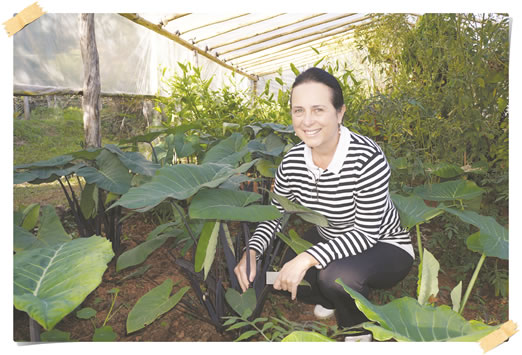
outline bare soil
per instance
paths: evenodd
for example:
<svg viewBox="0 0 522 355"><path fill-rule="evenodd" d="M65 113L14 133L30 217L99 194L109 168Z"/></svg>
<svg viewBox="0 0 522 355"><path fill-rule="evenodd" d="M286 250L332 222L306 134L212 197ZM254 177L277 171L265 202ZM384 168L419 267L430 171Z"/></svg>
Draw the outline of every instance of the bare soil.
<svg viewBox="0 0 522 355"><path fill-rule="evenodd" d="M123 280L143 265L116 272L116 257L110 262L99 287L92 292L78 308L91 307L97 311L96 318L89 320L78 319L74 311L63 319L55 328L70 333L71 340L80 341L91 341L95 327L102 327L112 302L111 288L119 288L119 293L110 318L107 323L117 335L116 341L129 342L133 341L164 342L176 341L191 342L224 342L233 341L240 334L236 332L219 332L210 324L189 315L177 306L143 329L130 334L126 334L126 322L129 312L140 297L169 278L177 285L174 290L190 284L174 263L174 255L180 256L177 249L170 250L167 243L149 256L144 265L150 266L143 276ZM467 319L481 320L489 324L499 324L508 320L508 299L495 296L490 283L482 282L473 293L480 297L471 297L463 315ZM286 294L270 293L261 316L278 318L282 315L289 320L302 323L315 320L313 313L313 306L291 300ZM122 250L128 250L145 240L148 234L156 226L141 215L136 215L127 220L123 227ZM394 297L402 297L406 293L411 297L415 297L417 274L417 261L405 280L386 292ZM457 283L451 269L439 275L439 286L440 292L434 303L452 305L449 293ZM13 308L14 318L14 341L29 342L29 320L27 314ZM376 291L369 296L372 303L388 303L382 292ZM184 297L190 297L196 305L200 303L191 289ZM66 214L61 217L65 226L70 225L70 217ZM335 325L335 319L323 321L326 325ZM201 305L201 314L206 316L206 312ZM259 337L253 337L252 341L263 340ZM463 281L465 289L467 281Z"/></svg>

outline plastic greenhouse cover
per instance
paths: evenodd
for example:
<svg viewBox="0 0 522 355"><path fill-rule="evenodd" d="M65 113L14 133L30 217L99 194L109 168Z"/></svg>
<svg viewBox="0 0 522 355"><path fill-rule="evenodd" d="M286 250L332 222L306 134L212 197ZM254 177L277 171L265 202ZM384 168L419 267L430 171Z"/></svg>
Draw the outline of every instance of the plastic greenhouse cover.
<svg viewBox="0 0 522 355"><path fill-rule="evenodd" d="M99 57L101 88L102 93L115 94L122 93L127 94L148 95L165 94L161 84L163 68L168 68L167 73L180 70L177 62L194 62L193 52L150 30L134 23L117 14L108 14L96 13L95 18L95 35ZM43 94L46 88L51 87L74 90L81 90L83 85L83 66L80 48L78 14L65 14L47 13L36 21L30 24L14 36L13 53L13 64L14 68L13 83L15 87L30 87ZM203 77L216 76L211 84L215 87L223 84L219 80L230 80L230 71L207 59L199 56L198 63L202 68ZM248 80L243 80L240 85L250 85Z"/></svg>

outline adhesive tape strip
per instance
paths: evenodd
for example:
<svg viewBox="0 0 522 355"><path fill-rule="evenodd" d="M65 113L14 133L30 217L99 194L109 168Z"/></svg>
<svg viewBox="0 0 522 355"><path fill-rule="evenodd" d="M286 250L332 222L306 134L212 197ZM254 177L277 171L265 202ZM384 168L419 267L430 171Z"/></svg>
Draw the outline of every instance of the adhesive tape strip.
<svg viewBox="0 0 522 355"><path fill-rule="evenodd" d="M40 6L36 2L20 12L15 16L7 21L3 23L7 32L9 37L13 35L19 31L23 28L28 24L34 21L40 17L45 13Z"/></svg>
<svg viewBox="0 0 522 355"><path fill-rule="evenodd" d="M516 323L511 320L501 325L501 327L495 331L480 339L480 345L485 352L489 351L504 342L513 335L518 332Z"/></svg>

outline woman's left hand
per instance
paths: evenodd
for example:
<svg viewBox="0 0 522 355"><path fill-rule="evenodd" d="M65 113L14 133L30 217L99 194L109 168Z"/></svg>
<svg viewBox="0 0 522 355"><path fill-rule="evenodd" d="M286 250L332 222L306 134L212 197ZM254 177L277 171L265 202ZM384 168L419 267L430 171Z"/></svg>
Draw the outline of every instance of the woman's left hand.
<svg viewBox="0 0 522 355"><path fill-rule="evenodd" d="M287 291L291 293L291 299L295 301L297 293L297 287L303 279L306 273L309 268L318 264L318 261L311 255L305 252L303 252L291 260L284 264L278 276L273 285L274 289Z"/></svg>

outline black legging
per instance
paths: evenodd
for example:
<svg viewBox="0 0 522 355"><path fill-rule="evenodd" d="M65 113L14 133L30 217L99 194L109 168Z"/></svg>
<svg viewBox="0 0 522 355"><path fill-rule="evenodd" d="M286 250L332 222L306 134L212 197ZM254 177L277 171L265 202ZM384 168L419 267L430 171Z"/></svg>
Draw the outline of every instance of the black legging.
<svg viewBox="0 0 522 355"><path fill-rule="evenodd" d="M321 270L313 267L308 270L304 278L311 286L299 286L297 292L297 298L305 303L314 304L319 304L328 309L334 309L338 326L343 327L348 327L356 325L368 320L361 311L357 308L353 299L336 280L340 278L346 285L368 298L369 288L378 288L382 289L391 288L403 279L409 272L413 263L413 258L405 251L389 243L378 242L374 246L360 254L331 262L327 267ZM306 232L303 238L315 244L324 240L319 235L315 227ZM289 248L283 258L283 265L297 255Z"/></svg>

